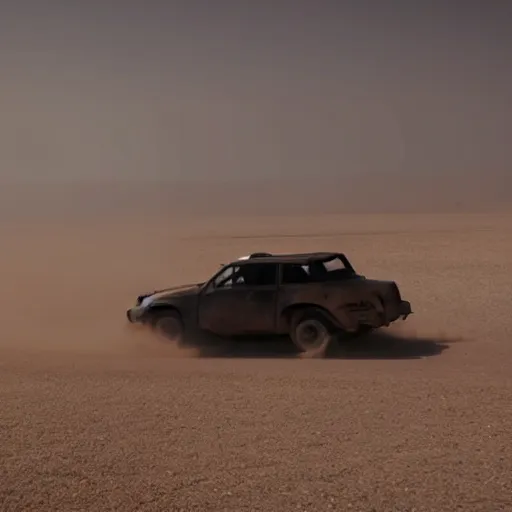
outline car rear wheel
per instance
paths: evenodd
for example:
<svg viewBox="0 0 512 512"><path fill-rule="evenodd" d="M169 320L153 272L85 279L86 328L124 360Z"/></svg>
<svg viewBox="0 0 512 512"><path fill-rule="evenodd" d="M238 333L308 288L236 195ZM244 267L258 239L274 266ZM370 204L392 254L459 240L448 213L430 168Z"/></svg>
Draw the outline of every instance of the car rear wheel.
<svg viewBox="0 0 512 512"><path fill-rule="evenodd" d="M184 335L184 326L181 317L177 311L169 310L153 313L149 319L149 324L155 332L169 341L177 343L182 343Z"/></svg>
<svg viewBox="0 0 512 512"><path fill-rule="evenodd" d="M324 357L333 340L333 328L321 313L313 310L307 310L298 313L293 317L290 328L290 336L293 342L300 352L309 357Z"/></svg>

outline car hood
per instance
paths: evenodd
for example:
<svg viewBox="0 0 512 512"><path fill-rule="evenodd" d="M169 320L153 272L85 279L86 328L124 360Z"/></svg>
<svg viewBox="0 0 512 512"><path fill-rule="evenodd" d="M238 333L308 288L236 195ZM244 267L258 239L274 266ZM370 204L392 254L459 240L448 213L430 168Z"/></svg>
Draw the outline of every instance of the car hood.
<svg viewBox="0 0 512 512"><path fill-rule="evenodd" d="M147 293L143 294L138 297L138 303L147 298L150 297L154 300L170 298L179 297L198 294L201 288L204 283L194 283L190 284L186 284L169 287L157 290Z"/></svg>

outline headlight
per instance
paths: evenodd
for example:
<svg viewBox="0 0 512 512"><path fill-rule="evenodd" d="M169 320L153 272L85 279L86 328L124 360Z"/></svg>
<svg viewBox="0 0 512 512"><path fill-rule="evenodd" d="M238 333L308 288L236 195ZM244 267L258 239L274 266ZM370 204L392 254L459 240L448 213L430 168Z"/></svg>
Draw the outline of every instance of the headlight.
<svg viewBox="0 0 512 512"><path fill-rule="evenodd" d="M139 305L141 308L144 308L148 306L153 300L153 296L147 296L143 298Z"/></svg>

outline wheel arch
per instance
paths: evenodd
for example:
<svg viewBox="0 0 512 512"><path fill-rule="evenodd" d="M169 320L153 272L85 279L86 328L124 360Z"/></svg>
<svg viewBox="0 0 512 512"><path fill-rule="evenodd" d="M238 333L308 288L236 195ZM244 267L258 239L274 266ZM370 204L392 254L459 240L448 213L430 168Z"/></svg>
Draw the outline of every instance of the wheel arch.
<svg viewBox="0 0 512 512"><path fill-rule="evenodd" d="M341 328L342 326L339 320L325 308L317 304L305 302L297 303L287 306L280 312L279 319L280 326L284 329L289 329L291 326L292 320L297 312L309 310L314 311L319 314L334 327Z"/></svg>
<svg viewBox="0 0 512 512"><path fill-rule="evenodd" d="M160 303L156 303L150 305L146 311L144 316L149 317L155 315L162 314L166 312L172 312L178 314L181 320L183 321L183 317L182 313L178 307L174 304Z"/></svg>

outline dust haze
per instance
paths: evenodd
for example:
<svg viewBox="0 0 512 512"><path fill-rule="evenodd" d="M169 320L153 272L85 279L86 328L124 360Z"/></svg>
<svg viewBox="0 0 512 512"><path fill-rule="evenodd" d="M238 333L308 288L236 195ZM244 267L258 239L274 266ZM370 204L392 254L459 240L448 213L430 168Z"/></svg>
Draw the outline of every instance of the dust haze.
<svg viewBox="0 0 512 512"><path fill-rule="evenodd" d="M125 333L119 327L123 310L140 291L183 280L205 279L218 263L250 250L269 250L279 236L288 241L282 249L302 249L307 235L312 235L311 248L332 243L361 224L363 231L392 230L405 222L405 230L414 229L406 217L383 220L382 215L422 214L422 226L430 214L498 214L510 211L512 182L510 150L506 138L511 131L509 110L512 79L507 64L511 46L507 46L508 31L496 12L483 17L470 11L431 13L428 24L421 10L402 11L395 19L377 11L369 18L363 9L325 5L321 12L312 8L309 17L263 6L253 13L221 7L205 19L192 7L165 7L155 2L143 12L132 6L114 14L106 4L64 10L55 4L37 18L37 9L2 6L0 62L5 72L0 95L0 204L4 285L4 344L96 348L123 346Z"/></svg>
<svg viewBox="0 0 512 512"><path fill-rule="evenodd" d="M41 17L40 7L2 6L0 62L2 66L0 138L0 212L3 219L23 216L164 213L170 214L356 212L502 211L509 208L511 199L510 98L512 83L507 10L492 6L484 14L469 7L457 12L452 6L424 9L399 8L393 16L386 8L343 6L327 3L287 10L263 5L246 10L221 3L205 16L197 5L150 2L144 10L131 5L116 11L107 3L65 9L50 3Z"/></svg>
<svg viewBox="0 0 512 512"><path fill-rule="evenodd" d="M116 331L124 307L141 290L184 279L182 257L198 264L187 269L191 280L205 277L218 263L250 249L268 250L268 240L242 242L238 249L221 253L212 240L221 233L238 237L346 233L361 221L369 231L382 214L499 213L510 211L512 184L509 149L511 76L508 67L507 31L491 13L476 25L474 13L436 13L425 28L424 12L404 12L394 19L376 11L371 19L359 8L326 6L308 17L263 6L252 14L221 7L206 20L193 7L167 8L155 2L144 11L131 7L114 14L106 4L63 10L56 4L34 22L37 10L2 6L0 60L5 71L0 96L0 216L3 233L2 267L7 283L6 325L21 321L31 310L30 335L13 326L3 340L35 339L35 345L68 345L105 346L105 341L124 337ZM204 245L189 249L190 239L205 235ZM336 215L374 214L366 221ZM106 324L91 319L111 315ZM302 248L291 241L288 250Z"/></svg>
<svg viewBox="0 0 512 512"><path fill-rule="evenodd" d="M505 455L509 444L512 258L512 150L510 145L512 92L510 9L503 1L459 8L395 2L378 4L329 2L247 6L218 2L209 10L198 2L86 2L71 4L26 2L0 6L0 241L0 311L0 510L33 510L141 510L304 510L349 509L510 510L511 457ZM126 323L125 311L140 293L176 284L203 281L228 260L255 251L287 252L337 249L347 253L357 271L369 277L396 280L415 314L347 360L308 361L239 350L233 358L212 357L193 347L181 351Z"/></svg>

